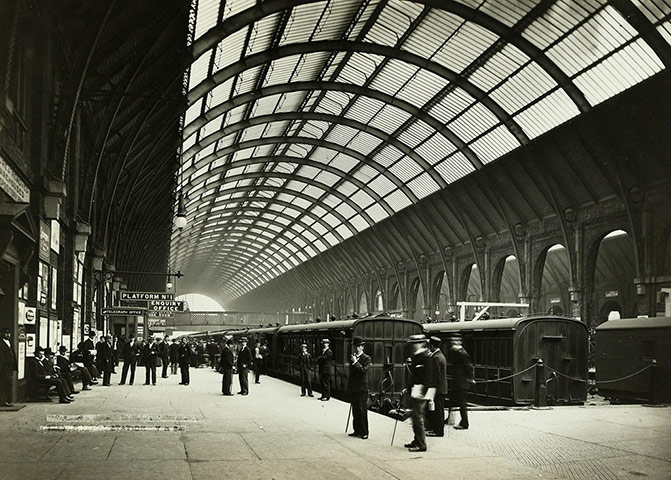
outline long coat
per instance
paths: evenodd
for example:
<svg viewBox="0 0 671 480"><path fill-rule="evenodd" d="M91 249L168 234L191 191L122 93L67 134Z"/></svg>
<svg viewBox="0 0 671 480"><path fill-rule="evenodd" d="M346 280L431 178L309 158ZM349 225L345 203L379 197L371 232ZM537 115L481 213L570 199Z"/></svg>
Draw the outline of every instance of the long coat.
<svg viewBox="0 0 671 480"><path fill-rule="evenodd" d="M371 363L371 358L363 352L356 363L350 363L348 385L348 390L352 393L359 393L368 392L368 377L367 373Z"/></svg>
<svg viewBox="0 0 671 480"><path fill-rule="evenodd" d="M253 361L252 353L248 346L238 352L237 365L238 371L251 368Z"/></svg>
<svg viewBox="0 0 671 480"><path fill-rule="evenodd" d="M111 346L106 342L102 342L98 345L97 354L97 360L100 370L104 372L111 372L113 369L113 354Z"/></svg>
<svg viewBox="0 0 671 480"><path fill-rule="evenodd" d="M333 374L333 351L329 348L324 350L321 355L316 358L319 368L319 373L322 375L329 374Z"/></svg>
<svg viewBox="0 0 671 480"><path fill-rule="evenodd" d="M470 390L473 380L473 367L469 356L464 348L450 349L450 372L452 380L452 388L455 390Z"/></svg>
<svg viewBox="0 0 671 480"><path fill-rule="evenodd" d="M223 370L229 370L233 368L234 364L234 356L232 351L229 346L225 346L222 351L220 361L220 368Z"/></svg>
<svg viewBox="0 0 671 480"><path fill-rule="evenodd" d="M4 339L0 339L0 376L11 376L12 372L17 371L17 358L15 353L13 349L5 343Z"/></svg>
<svg viewBox="0 0 671 480"><path fill-rule="evenodd" d="M430 388L436 388L436 394L447 394L447 388L446 363L446 359L441 350L437 350L429 356L429 368L427 372L428 376L427 381L427 386Z"/></svg>

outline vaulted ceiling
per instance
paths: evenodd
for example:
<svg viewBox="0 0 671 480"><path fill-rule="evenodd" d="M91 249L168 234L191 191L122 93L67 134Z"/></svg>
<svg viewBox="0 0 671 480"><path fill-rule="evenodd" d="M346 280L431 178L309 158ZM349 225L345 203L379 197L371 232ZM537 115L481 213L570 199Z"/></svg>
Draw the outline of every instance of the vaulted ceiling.
<svg viewBox="0 0 671 480"><path fill-rule="evenodd" d="M664 0L634 1L558 0L333 0L194 0L188 43L193 57L184 85L189 102L183 117L181 155L177 192L184 195L188 222L183 231L172 230L171 267L186 274L181 290L207 292L225 304L302 265L339 245L382 222L387 226L358 239L350 256L319 271L354 271L392 263L398 258L472 240L473 232L488 234L546 215L546 205L553 202L544 187L544 171L527 160L491 170L500 158L528 147L534 140L666 69L671 63L671 2ZM555 146L567 167L555 173L578 186L564 194L577 204L610 195L608 175L602 172L603 184L581 181L582 163L598 170L602 144L590 145L591 139L581 138L583 147ZM396 221L398 212L409 210L433 194L439 197L412 221ZM507 189L506 200L486 192L502 185ZM410 239L417 224L430 234ZM465 176L477 187L462 194Z"/></svg>

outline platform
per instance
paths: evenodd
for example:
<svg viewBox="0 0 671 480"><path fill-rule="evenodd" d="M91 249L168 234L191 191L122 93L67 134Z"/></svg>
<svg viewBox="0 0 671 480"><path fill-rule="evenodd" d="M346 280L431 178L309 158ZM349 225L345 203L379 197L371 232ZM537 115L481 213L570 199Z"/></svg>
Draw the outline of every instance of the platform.
<svg viewBox="0 0 671 480"><path fill-rule="evenodd" d="M192 384L181 387L177 376L159 380L158 386L143 386L144 370L139 368L139 384L96 388L78 395L72 405L30 403L18 412L0 412L0 480L59 479L240 479L398 479L439 478L462 479L671 479L671 408L608 405L530 410L473 411L469 431L448 429L444 438L428 438L428 452L411 454L402 446L412 438L410 421L399 423L393 447L390 443L394 420L370 412L370 439L349 438L344 432L349 405L337 400L322 403L315 398L299 397L300 387L264 376L260 385L250 384L250 396L223 397L220 393L221 376L210 369L192 369ZM119 375L112 376L113 384L118 383Z"/></svg>

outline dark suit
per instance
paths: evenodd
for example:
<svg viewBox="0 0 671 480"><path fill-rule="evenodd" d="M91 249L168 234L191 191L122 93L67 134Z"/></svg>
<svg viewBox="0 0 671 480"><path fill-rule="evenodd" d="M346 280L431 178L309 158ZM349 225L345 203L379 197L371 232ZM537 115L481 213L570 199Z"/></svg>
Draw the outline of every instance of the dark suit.
<svg viewBox="0 0 671 480"><path fill-rule="evenodd" d="M371 358L363 352L356 362L350 362L349 372L348 387L351 399L354 432L360 436L369 435L367 413L368 391L368 380L367 375L371 362Z"/></svg>
<svg viewBox="0 0 671 480"><path fill-rule="evenodd" d="M415 447L427 449L424 425L424 418L427 402L424 396L427 392L428 388L428 380L431 375L431 370L428 352L424 349L413 355L412 359L410 385L411 391L416 389L418 394L422 396L421 398L415 398L411 393L410 403L412 410L411 414L414 437L413 443Z"/></svg>
<svg viewBox="0 0 671 480"><path fill-rule="evenodd" d="M473 382L473 373L472 364L469 356L465 349L462 347L458 349L451 349L449 354L450 362L450 371L452 382L451 406L458 406L460 410L461 422L458 424L465 429L469 427L467 408L467 395Z"/></svg>
<svg viewBox="0 0 671 480"><path fill-rule="evenodd" d="M251 366L253 362L253 359L251 351L248 346L246 346L238 352L237 365L241 393L245 395L249 393L248 375L248 371Z"/></svg>
<svg viewBox="0 0 671 480"><path fill-rule="evenodd" d="M179 346L178 355L178 360L180 368L181 378L180 384L187 385L190 383L190 377L189 370L191 359L192 354L191 347L188 343L183 343Z"/></svg>
<svg viewBox="0 0 671 480"><path fill-rule="evenodd" d="M60 378L56 378L52 372L51 367L47 359L43 357L40 361L35 357L28 362L28 378L37 384L47 386L53 385L56 387L60 400L65 400L66 394L66 384L64 380ZM45 377L50 376L50 379Z"/></svg>
<svg viewBox="0 0 671 480"><path fill-rule="evenodd" d="M11 344L11 340L9 340L10 344L8 347L4 339L0 339L0 404L12 402L12 383L14 374L17 370L17 358L15 353Z"/></svg>
<svg viewBox="0 0 671 480"><path fill-rule="evenodd" d="M447 392L446 361L445 355L438 349L430 354L427 384L428 388L436 388L434 403L435 407L433 411L429 410L426 415L428 429L433 431L438 436L444 436L444 399Z"/></svg>
<svg viewBox="0 0 671 480"><path fill-rule="evenodd" d="M222 382L222 394L227 395L231 395L232 382L233 376L234 356L232 351L228 345L222 350L219 366L221 371L223 375Z"/></svg>
<svg viewBox="0 0 671 480"><path fill-rule="evenodd" d="M158 355L161 359L162 363L162 371L161 378L168 378L168 372L169 350L169 345L165 340L158 344L157 349L158 351Z"/></svg>
<svg viewBox="0 0 671 480"><path fill-rule="evenodd" d="M92 339L90 338L85 340L81 348L83 357L83 363L92 374L94 377L98 374L95 374L93 369L95 356L89 352L96 349Z"/></svg>
<svg viewBox="0 0 671 480"><path fill-rule="evenodd" d="M74 384L72 380L72 364L70 360L63 355L57 355L56 358L57 365L61 371L60 376L66 380L71 390L74 391ZM82 387L88 387L91 383L91 376L89 370L85 368L76 368L75 371L81 371Z"/></svg>
<svg viewBox="0 0 671 480"><path fill-rule="evenodd" d="M140 355L140 346L136 343L131 343L131 341L126 341L122 348L123 367L122 372L122 376L120 384L125 384L129 369L130 371L130 378L129 383L131 386L134 382L135 373L139 355Z"/></svg>
<svg viewBox="0 0 671 480"><path fill-rule="evenodd" d="M301 395L303 396L307 394L312 396L311 372L313 365L312 356L307 352L303 352L298 355L297 361L301 379Z"/></svg>
<svg viewBox="0 0 671 480"><path fill-rule="evenodd" d="M317 359L320 377L322 398L326 399L330 399L331 393L331 376L333 373L333 353L331 349L327 347Z"/></svg>
<svg viewBox="0 0 671 480"><path fill-rule="evenodd" d="M103 373L103 385L110 385L110 381L112 372L114 368L113 359L113 353L111 345L105 341L98 344L97 353L97 359L100 369Z"/></svg>
<svg viewBox="0 0 671 480"><path fill-rule="evenodd" d="M142 355L146 371L145 381L145 385L149 385L150 381L151 376L151 382L154 386L156 383L156 365L158 354L158 349L157 344L153 342L146 345L143 350Z"/></svg>
<svg viewBox="0 0 671 480"><path fill-rule="evenodd" d="M171 374L177 374L177 369L179 358L179 352L180 344L176 343L171 343L168 349L171 370Z"/></svg>

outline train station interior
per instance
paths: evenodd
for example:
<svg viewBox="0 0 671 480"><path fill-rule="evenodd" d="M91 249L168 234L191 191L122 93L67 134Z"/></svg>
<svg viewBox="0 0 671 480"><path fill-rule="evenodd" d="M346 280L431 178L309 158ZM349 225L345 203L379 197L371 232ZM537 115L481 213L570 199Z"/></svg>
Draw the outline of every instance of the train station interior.
<svg viewBox="0 0 671 480"><path fill-rule="evenodd" d="M57 478L411 479L437 476L470 479L671 479L671 157L671 0L0 0L0 479ZM445 387L438 387L440 420L437 428L432 387L417 396L415 367L420 349L446 356ZM418 449L417 410L425 409L426 445ZM365 390L352 386L363 358L368 358ZM357 399L362 397L370 431L363 432ZM470 423L459 422L459 406L467 404ZM226 394L226 374L233 369L232 396ZM241 373L250 368L248 394ZM326 350L334 356L321 371Z"/></svg>

